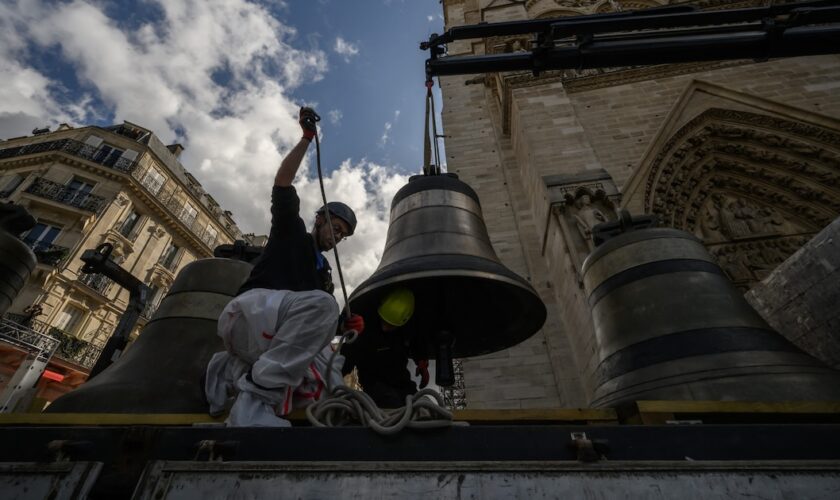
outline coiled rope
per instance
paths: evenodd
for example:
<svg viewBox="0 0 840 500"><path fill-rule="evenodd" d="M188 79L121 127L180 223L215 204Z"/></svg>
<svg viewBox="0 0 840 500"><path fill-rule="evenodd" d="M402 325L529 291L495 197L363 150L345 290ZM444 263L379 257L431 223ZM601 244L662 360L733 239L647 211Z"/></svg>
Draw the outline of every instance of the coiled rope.
<svg viewBox="0 0 840 500"><path fill-rule="evenodd" d="M380 409L368 394L342 384L332 388L331 377L327 377L327 396L306 407L306 415L309 422L316 427L331 427L360 425L368 427L380 435L394 435L406 428L421 429L439 428L468 424L464 422L453 422L452 412L446 409L442 395L433 389L422 389L415 394L407 396L403 407L394 409ZM334 361L344 343L352 343L358 336L357 332L351 330L343 334L328 363L327 371L331 374Z"/></svg>

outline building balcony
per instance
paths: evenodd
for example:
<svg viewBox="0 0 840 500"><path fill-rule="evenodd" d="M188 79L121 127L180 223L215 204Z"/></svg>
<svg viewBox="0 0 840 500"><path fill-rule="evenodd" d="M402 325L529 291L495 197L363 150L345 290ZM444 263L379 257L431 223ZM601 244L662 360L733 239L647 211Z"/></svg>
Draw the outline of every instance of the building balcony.
<svg viewBox="0 0 840 500"><path fill-rule="evenodd" d="M0 321L0 325L7 327L12 327L16 330L26 330L51 337L60 341L53 356L62 360L79 366L88 369L92 368L102 351L102 347L80 339L58 328L53 327L44 322L28 318L24 315L8 313Z"/></svg>
<svg viewBox="0 0 840 500"><path fill-rule="evenodd" d="M156 311L159 304L158 304L153 301L149 301L145 306L142 312L141 311L141 316L147 320L150 320Z"/></svg>
<svg viewBox="0 0 840 500"><path fill-rule="evenodd" d="M89 212L99 213L102 208L106 206L106 201L104 197L94 195L73 190L62 184L43 178L38 178L24 191L31 194Z"/></svg>
<svg viewBox="0 0 840 500"><path fill-rule="evenodd" d="M206 245L212 250L218 242L218 233L214 234L207 229L209 223L198 218L196 210L188 210L186 191L177 187L172 181L162 183L158 180L149 175L148 169L137 168L131 174L150 195L162 204L175 220L185 227L193 236Z"/></svg>
<svg viewBox="0 0 840 500"><path fill-rule="evenodd" d="M105 155L97 148L72 139L61 139L16 147L0 149L0 159L50 152L63 152L128 174L135 169L137 164L136 160L131 160L121 157L115 158L111 155Z"/></svg>
<svg viewBox="0 0 840 500"><path fill-rule="evenodd" d="M111 279L102 274L94 273L90 273L88 274L81 274L78 279L78 281L97 292L101 295L105 296L113 283Z"/></svg>
<svg viewBox="0 0 840 500"><path fill-rule="evenodd" d="M46 244L42 242L34 241L24 238L22 241L32 249L37 259L38 263L44 264L50 266L57 267L69 253L69 248L67 247L51 244Z"/></svg>

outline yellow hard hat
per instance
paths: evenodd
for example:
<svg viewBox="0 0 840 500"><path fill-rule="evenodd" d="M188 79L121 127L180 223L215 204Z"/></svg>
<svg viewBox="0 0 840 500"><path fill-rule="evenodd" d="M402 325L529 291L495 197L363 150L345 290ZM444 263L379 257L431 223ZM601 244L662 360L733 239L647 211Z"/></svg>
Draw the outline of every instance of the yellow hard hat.
<svg viewBox="0 0 840 500"><path fill-rule="evenodd" d="M382 301L378 309L378 313L382 320L393 326L402 326L409 321L414 311L415 301L414 295L411 290L404 288L398 288L388 293Z"/></svg>

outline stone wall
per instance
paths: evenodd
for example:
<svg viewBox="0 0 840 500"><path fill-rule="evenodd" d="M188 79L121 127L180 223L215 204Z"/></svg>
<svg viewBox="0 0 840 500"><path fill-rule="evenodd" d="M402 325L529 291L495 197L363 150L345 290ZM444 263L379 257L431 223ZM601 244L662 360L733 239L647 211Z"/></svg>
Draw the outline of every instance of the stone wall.
<svg viewBox="0 0 840 500"><path fill-rule="evenodd" d="M840 217L818 234L781 265L769 276L745 295L749 303L767 320L770 325L804 350L832 366L840 370L840 297Z"/></svg>

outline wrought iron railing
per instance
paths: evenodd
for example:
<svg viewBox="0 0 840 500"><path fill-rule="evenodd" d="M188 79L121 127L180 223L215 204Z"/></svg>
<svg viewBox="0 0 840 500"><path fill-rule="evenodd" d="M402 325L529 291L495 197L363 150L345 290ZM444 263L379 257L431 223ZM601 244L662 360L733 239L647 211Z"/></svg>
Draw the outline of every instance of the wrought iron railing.
<svg viewBox="0 0 840 500"><path fill-rule="evenodd" d="M217 234L215 234L206 228L201 236L201 240L210 248L212 249L215 247L215 243L217 239Z"/></svg>
<svg viewBox="0 0 840 500"><path fill-rule="evenodd" d="M0 320L0 324L8 321L16 324L10 326L26 328L38 334L46 335L60 341L54 356L88 369L93 366L102 351L102 347L78 338L58 328L53 327L42 321L29 318L24 315L8 313ZM93 338L99 338L100 334L110 334L110 328L99 327Z"/></svg>
<svg viewBox="0 0 840 500"><path fill-rule="evenodd" d="M9 148L0 149L0 159L54 151L67 153L104 166L123 172L128 173L134 170L137 164L136 160L131 160L105 153L98 148L72 139L61 139Z"/></svg>
<svg viewBox="0 0 840 500"><path fill-rule="evenodd" d="M4 341L34 354L41 360L46 361L51 357L57 348L60 341L50 336L35 331L23 324L19 321L15 321L8 318L0 318L0 340Z"/></svg>
<svg viewBox="0 0 840 500"><path fill-rule="evenodd" d="M76 190L62 184L43 178L36 178L32 184L25 191L25 192L94 213L98 213L105 205L105 198Z"/></svg>
<svg viewBox="0 0 840 500"><path fill-rule="evenodd" d="M151 319L157 308L158 308L159 304L152 300L147 302L142 312L141 311L141 316L147 319Z"/></svg>
<svg viewBox="0 0 840 500"><path fill-rule="evenodd" d="M106 295L113 281L105 275L97 273L84 273L79 276L78 280L82 283L104 296Z"/></svg>
<svg viewBox="0 0 840 500"><path fill-rule="evenodd" d="M139 168L132 171L131 175L143 185L151 195L160 201L170 212L173 216L200 240L213 249L218 239L218 235L208 236L208 222L200 220L197 216L193 216L190 211L185 210L186 204L185 198L186 192L170 180L159 186L149 175L149 167Z"/></svg>
<svg viewBox="0 0 840 500"><path fill-rule="evenodd" d="M23 242L30 246L35 254L38 262L44 264L52 266L58 266L69 253L69 248L62 246L40 242L23 238Z"/></svg>
<svg viewBox="0 0 840 500"><path fill-rule="evenodd" d="M461 410L466 408L466 393L464 379L463 365L461 360L457 359L453 361L455 383L450 387L443 387L442 391L445 407L450 410Z"/></svg>

